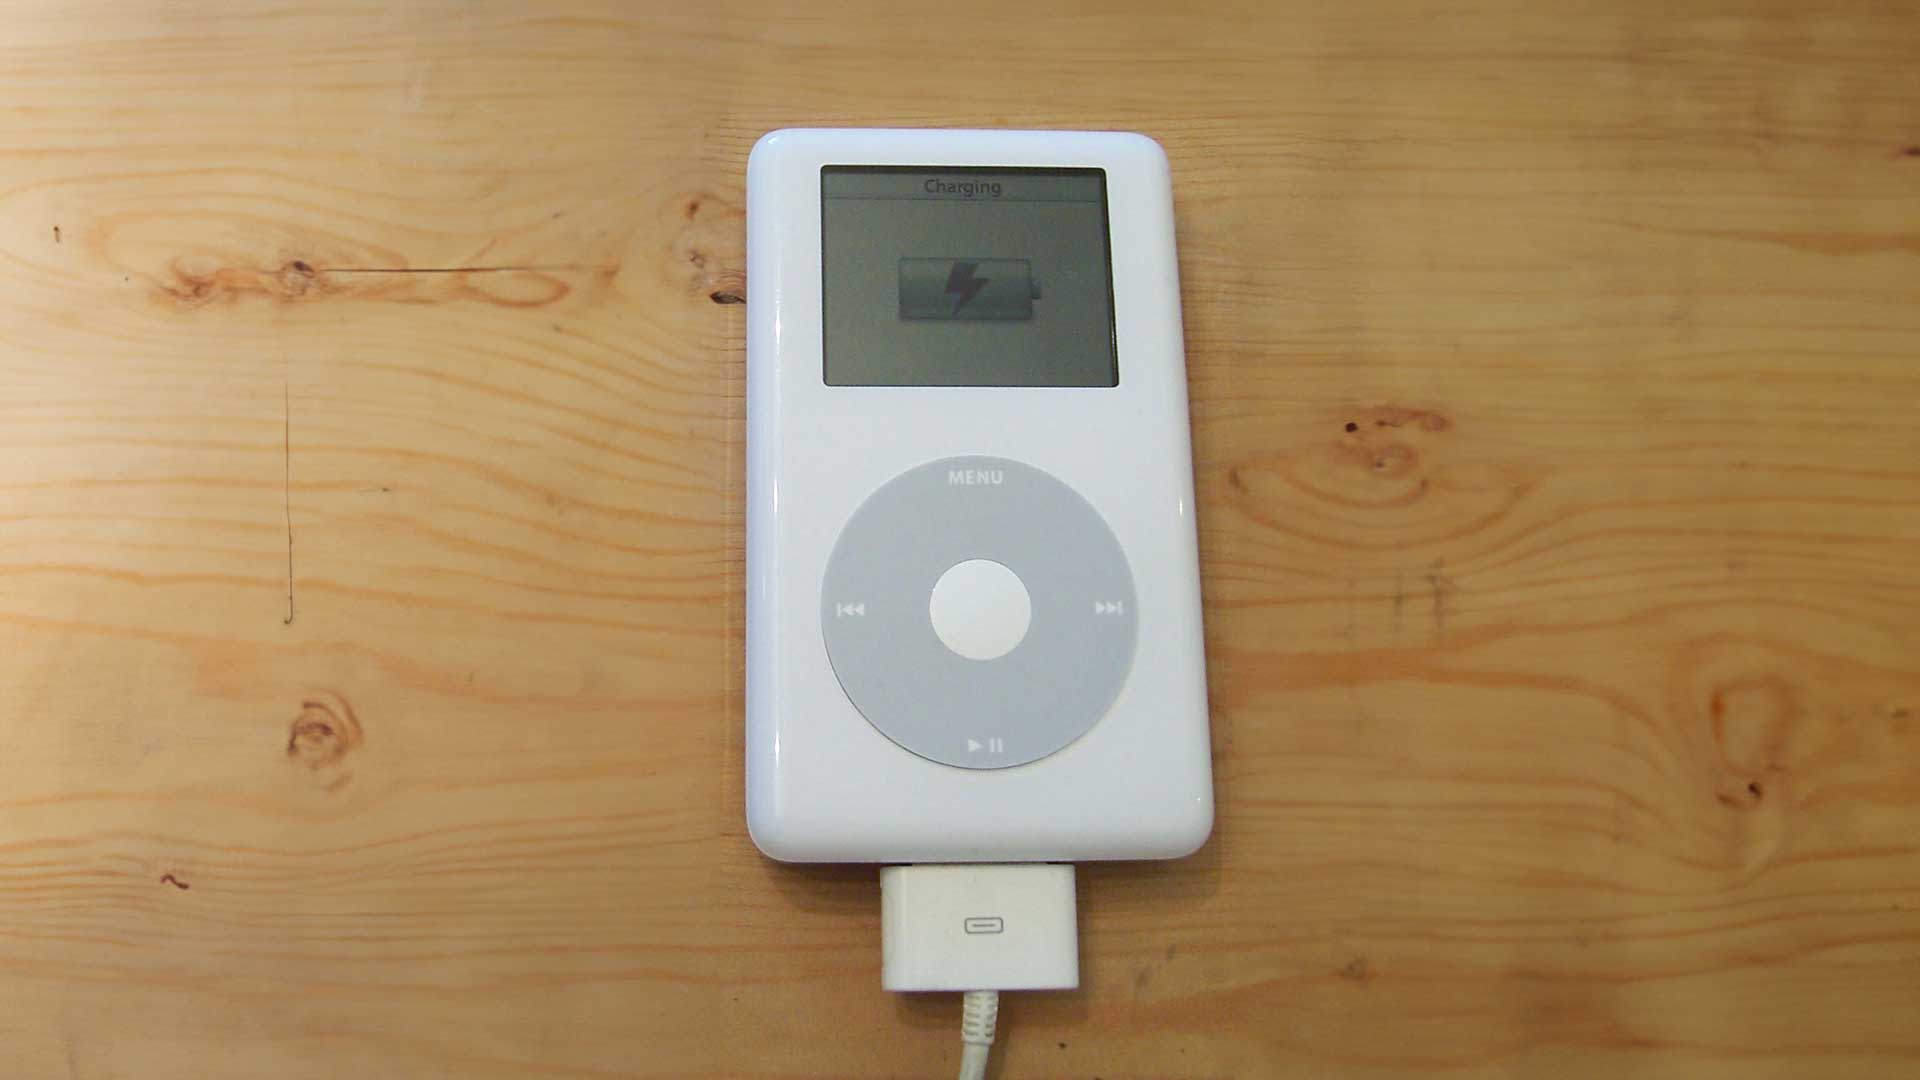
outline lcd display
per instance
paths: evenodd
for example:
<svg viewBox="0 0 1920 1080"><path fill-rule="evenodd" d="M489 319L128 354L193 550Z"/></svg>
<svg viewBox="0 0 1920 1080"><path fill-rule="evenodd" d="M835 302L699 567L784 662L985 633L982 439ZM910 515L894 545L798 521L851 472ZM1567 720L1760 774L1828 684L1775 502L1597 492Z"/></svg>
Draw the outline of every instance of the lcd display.
<svg viewBox="0 0 1920 1080"><path fill-rule="evenodd" d="M1117 385L1105 172L1095 168L979 168L828 166L821 170L825 382L845 386L979 386L1112 387Z"/></svg>

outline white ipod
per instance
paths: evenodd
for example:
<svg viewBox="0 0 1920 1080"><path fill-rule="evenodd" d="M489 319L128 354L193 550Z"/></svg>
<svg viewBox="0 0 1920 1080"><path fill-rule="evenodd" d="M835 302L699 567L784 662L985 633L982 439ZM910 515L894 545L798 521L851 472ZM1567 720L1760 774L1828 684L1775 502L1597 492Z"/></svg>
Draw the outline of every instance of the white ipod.
<svg viewBox="0 0 1920 1080"><path fill-rule="evenodd" d="M1160 145L1140 134L1080 132L794 129L769 133L753 148L748 167L748 269L746 778L749 832L761 850L780 860L857 862L1064 861L1182 856L1204 843L1212 824L1210 747L1183 343L1169 170Z"/></svg>

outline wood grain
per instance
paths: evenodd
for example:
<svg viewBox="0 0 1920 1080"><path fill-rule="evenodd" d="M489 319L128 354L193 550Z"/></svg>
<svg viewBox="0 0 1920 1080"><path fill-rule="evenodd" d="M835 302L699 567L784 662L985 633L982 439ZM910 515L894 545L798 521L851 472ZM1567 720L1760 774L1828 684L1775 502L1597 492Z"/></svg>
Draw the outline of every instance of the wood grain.
<svg viewBox="0 0 1920 1080"><path fill-rule="evenodd" d="M1220 819L1214 841L1189 861L1084 871L1084 991L1009 1000L999 1077L1880 1077L1920 1073L1920 421L1920 16L1901 3L1479 3L632 5L290 3L10 4L0 48L0 1051L17 1077L869 1077L946 1075L956 1055L956 1003L881 994L871 870L779 867L757 857L742 826L739 629L744 155L762 130L790 124L991 124L1142 129L1164 141L1176 171L1208 615Z"/></svg>

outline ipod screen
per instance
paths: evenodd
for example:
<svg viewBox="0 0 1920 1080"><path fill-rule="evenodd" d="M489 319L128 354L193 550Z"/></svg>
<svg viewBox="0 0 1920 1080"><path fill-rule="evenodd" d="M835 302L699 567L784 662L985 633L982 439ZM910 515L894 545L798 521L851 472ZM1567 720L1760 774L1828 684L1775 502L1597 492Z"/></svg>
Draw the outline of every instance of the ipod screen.
<svg viewBox="0 0 1920 1080"><path fill-rule="evenodd" d="M825 381L830 385L1114 387L1117 383L1109 238L1104 170L1093 168L977 168L827 166L821 170Z"/></svg>

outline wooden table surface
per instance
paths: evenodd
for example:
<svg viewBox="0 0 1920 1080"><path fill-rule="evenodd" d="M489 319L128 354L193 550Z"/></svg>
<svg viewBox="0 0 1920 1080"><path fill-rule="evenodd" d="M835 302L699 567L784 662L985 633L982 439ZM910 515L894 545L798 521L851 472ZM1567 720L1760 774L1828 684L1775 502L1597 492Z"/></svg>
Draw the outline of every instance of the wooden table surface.
<svg viewBox="0 0 1920 1080"><path fill-rule="evenodd" d="M11 1077L931 1077L951 1074L958 1002L881 992L872 869L785 867L758 857L743 828L741 695L743 163L760 132L795 123L1136 128L1165 143L1178 194L1220 814L1212 842L1187 861L1083 870L1083 991L1008 999L997 1077L1882 1077L1920 1073L1920 11L1908 3L1244 3L1206 12L1161 3L744 5L86 3L9 4L0 26L0 1068Z"/></svg>

